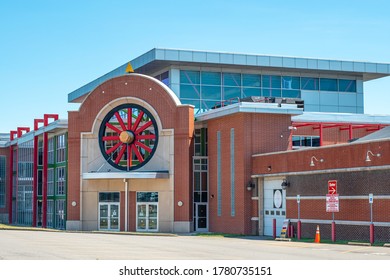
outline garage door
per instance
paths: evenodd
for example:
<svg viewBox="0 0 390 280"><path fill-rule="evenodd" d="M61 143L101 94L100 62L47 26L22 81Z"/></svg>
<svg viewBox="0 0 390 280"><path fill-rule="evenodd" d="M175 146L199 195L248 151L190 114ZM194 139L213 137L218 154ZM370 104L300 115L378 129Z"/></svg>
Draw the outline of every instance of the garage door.
<svg viewBox="0 0 390 280"><path fill-rule="evenodd" d="M282 178L274 179L264 179L264 236L273 236L273 220L276 219L276 235L279 236L283 225L283 221L285 220L286 216L286 195L285 190L283 190L281 186L282 182Z"/></svg>

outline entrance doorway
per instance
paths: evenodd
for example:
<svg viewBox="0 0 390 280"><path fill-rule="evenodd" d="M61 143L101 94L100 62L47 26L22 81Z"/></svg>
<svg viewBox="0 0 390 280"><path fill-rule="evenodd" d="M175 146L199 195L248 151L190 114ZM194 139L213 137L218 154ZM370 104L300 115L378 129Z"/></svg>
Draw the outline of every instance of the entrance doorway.
<svg viewBox="0 0 390 280"><path fill-rule="evenodd" d="M208 207L207 203L194 203L194 217L195 231L202 232L207 232L208 230L208 222L207 217Z"/></svg>
<svg viewBox="0 0 390 280"><path fill-rule="evenodd" d="M158 203L154 202L151 202L147 203L137 203L137 231L158 231Z"/></svg>
<svg viewBox="0 0 390 280"><path fill-rule="evenodd" d="M99 230L106 230L119 231L120 227L119 226L119 203L99 203Z"/></svg>
<svg viewBox="0 0 390 280"><path fill-rule="evenodd" d="M101 192L99 194L98 217L98 230L119 231L120 229L120 192Z"/></svg>

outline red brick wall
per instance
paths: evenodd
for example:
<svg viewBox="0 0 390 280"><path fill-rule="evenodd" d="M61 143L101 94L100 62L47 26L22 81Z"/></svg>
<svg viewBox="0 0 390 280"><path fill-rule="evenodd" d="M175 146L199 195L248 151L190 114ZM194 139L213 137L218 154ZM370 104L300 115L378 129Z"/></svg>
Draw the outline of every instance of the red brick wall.
<svg viewBox="0 0 390 280"><path fill-rule="evenodd" d="M6 201L5 206L4 208L0 208L0 213L3 214L8 213L8 199L9 191L8 193L9 185L9 156L10 148L8 147L6 148L0 148L0 156L5 156L6 166L5 165L6 175L6 180L5 187L6 185L5 192L5 197Z"/></svg>
<svg viewBox="0 0 390 280"><path fill-rule="evenodd" d="M349 140L349 130L341 130L340 127L331 127L333 128L323 128L323 146L343 143L347 143ZM306 136L319 136L319 128L315 129L318 125L316 126L309 126L297 127L297 130L293 130L293 135ZM372 133L376 131L368 130L365 128L354 128L353 131L352 138L360 138ZM299 126L300 123L295 122L295 125ZM341 128L346 128L347 126L346 124ZM328 125L324 124L325 127Z"/></svg>
<svg viewBox="0 0 390 280"><path fill-rule="evenodd" d="M175 198L180 198L184 203L183 207L175 208L175 218L179 221L188 221L192 220L191 212L192 206L190 198L190 193L192 186L189 174L192 174L191 153L193 151L188 149L190 145L193 132L193 108L188 105L182 105L178 107L169 94L153 79L137 75L126 75L120 77L114 78L103 83L90 93L81 106L79 111L69 112L68 117L68 159L69 173L68 184L69 188L68 195L68 204L72 201L79 201L80 185L80 132L92 132L92 126L95 119L98 114L103 107L114 100L123 97L134 97L143 100L153 107L156 111L164 129L174 129L175 137L175 180ZM68 206L68 220L80 220L80 203L75 207Z"/></svg>
<svg viewBox="0 0 390 280"><path fill-rule="evenodd" d="M252 192L247 191L246 186L251 179L252 163L251 154L279 151L283 151L289 148L289 133L288 128L291 124L290 115L264 114L238 113L208 121L209 177L209 194L215 197L210 199L209 207L210 231L241 234L250 234L253 232L251 219L253 211L252 205L257 203L252 202L251 198ZM234 128L235 140L235 216L231 217L231 176L230 169L231 163L230 138L231 128ZM217 131L221 132L221 168L222 176L221 180L222 190L222 215L218 217L217 206Z"/></svg>
<svg viewBox="0 0 390 280"><path fill-rule="evenodd" d="M390 164L390 153L386 152L390 150L390 141L382 141L365 143L356 143L334 146L327 146L319 148L314 148L303 150L290 151L268 155L258 155L253 158L253 165L252 174L273 174L287 172L309 171L318 170L359 167L380 166ZM380 153L381 157L375 157L371 156L372 162L365 162L366 154L369 150L376 154L376 153ZM311 168L310 164L312 156L315 156L318 160L323 158L324 162L319 162L314 160L315 166ZM271 171L267 170L269 166L271 166Z"/></svg>

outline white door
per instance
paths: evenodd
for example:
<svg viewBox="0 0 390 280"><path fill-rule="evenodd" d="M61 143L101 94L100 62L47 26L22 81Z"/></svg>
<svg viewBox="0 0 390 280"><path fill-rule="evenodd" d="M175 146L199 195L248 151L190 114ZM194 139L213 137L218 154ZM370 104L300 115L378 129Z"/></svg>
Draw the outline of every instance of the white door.
<svg viewBox="0 0 390 280"><path fill-rule="evenodd" d="M283 222L286 218L286 191L282 189L281 185L282 183L282 179L270 179L264 179L264 236L273 236L273 220L276 219L276 236L280 235L283 224Z"/></svg>
<svg viewBox="0 0 390 280"><path fill-rule="evenodd" d="M99 203L99 230L106 230L119 231L120 227L119 220L119 203Z"/></svg>
<svg viewBox="0 0 390 280"><path fill-rule="evenodd" d="M154 202L150 202L146 203L137 203L137 231L158 231L158 203Z"/></svg>

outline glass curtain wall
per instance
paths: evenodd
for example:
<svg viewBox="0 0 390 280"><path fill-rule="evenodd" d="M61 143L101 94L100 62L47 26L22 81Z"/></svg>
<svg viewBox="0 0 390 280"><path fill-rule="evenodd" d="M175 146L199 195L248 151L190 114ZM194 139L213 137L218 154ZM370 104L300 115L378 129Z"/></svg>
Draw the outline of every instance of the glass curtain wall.
<svg viewBox="0 0 390 280"><path fill-rule="evenodd" d="M325 91L347 93L356 93L356 80L341 79L319 78L299 76L270 75L248 74L221 72L182 70L180 72L180 99L183 104L190 104L196 106L195 114L200 113L210 109L219 107L223 104L229 104L237 102L242 98L253 96L291 98L301 98L301 90L310 91Z"/></svg>

